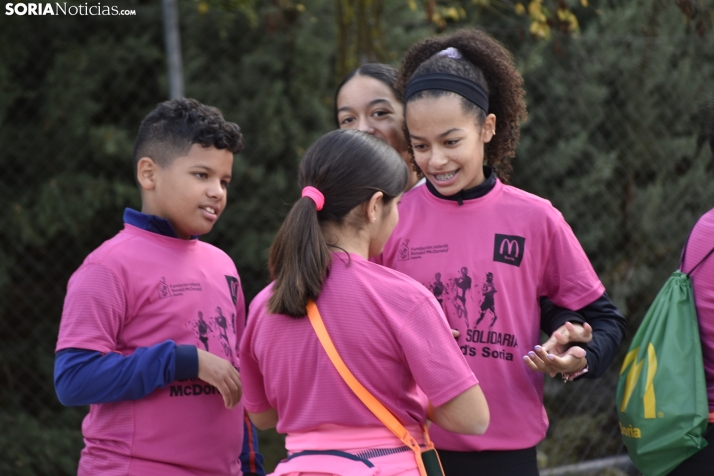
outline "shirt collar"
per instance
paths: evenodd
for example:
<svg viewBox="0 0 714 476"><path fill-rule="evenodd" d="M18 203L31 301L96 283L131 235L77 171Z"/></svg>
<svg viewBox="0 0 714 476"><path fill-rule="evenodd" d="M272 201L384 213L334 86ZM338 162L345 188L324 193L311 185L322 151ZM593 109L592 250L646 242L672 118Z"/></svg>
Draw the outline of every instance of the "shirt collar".
<svg viewBox="0 0 714 476"><path fill-rule="evenodd" d="M426 184L429 191L438 198L446 200L457 201L459 205L463 205L463 201L482 197L489 193L496 185L496 176L491 166L483 166L483 168L485 179L482 183L469 189L462 190L451 196L445 196L438 192L434 186L427 179Z"/></svg>
<svg viewBox="0 0 714 476"><path fill-rule="evenodd" d="M166 219L158 216L146 214L126 207L123 218L125 223L150 232L169 237L178 238L178 236L170 222ZM195 240L198 236L194 236L190 237Z"/></svg>

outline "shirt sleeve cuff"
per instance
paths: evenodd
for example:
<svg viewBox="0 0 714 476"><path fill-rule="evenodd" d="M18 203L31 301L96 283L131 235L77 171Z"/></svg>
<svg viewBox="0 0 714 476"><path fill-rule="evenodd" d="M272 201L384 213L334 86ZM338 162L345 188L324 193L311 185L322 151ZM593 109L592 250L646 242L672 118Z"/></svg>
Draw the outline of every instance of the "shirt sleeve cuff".
<svg viewBox="0 0 714 476"><path fill-rule="evenodd" d="M198 377L198 357L197 348L192 345L176 345L176 371L175 380L181 380L190 379Z"/></svg>
<svg viewBox="0 0 714 476"><path fill-rule="evenodd" d="M563 326L566 322L570 322L574 324L584 324L585 320L578 313L574 312L563 312L557 316L553 319L552 324L553 332Z"/></svg>
<svg viewBox="0 0 714 476"><path fill-rule="evenodd" d="M592 379L599 378L603 372L600 368L600 359L599 352L595 350L590 348L589 344L579 344L579 346L586 350L586 355L588 372L584 378Z"/></svg>

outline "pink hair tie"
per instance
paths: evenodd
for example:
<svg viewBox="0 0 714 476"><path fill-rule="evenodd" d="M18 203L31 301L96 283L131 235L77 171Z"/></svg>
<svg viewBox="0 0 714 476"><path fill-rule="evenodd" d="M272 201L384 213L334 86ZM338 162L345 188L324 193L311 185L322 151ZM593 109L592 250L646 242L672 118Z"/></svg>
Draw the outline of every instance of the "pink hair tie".
<svg viewBox="0 0 714 476"><path fill-rule="evenodd" d="M302 197L309 197L315 202L317 211L320 211L323 207L325 201L324 196L317 188L310 186L305 186L302 191Z"/></svg>

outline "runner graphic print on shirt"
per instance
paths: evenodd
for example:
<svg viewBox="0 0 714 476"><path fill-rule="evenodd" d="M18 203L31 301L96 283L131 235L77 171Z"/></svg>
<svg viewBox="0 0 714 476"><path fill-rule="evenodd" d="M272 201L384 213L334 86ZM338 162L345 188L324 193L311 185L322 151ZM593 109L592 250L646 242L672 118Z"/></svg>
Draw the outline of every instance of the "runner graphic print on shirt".
<svg viewBox="0 0 714 476"><path fill-rule="evenodd" d="M203 311L197 311L198 319L188 321L186 326L194 331L197 339L201 343L197 346L209 352L212 347L209 343L210 339L215 342L216 338L220 344L224 354L222 357L234 363L234 347L238 345L237 341L232 347L228 332L228 319L223 314L221 307L217 306L215 309L217 316L211 317L205 320ZM231 316L231 325L235 330L235 312ZM220 353L216 353L215 348L213 352L220 356ZM232 335L236 335L234 329Z"/></svg>
<svg viewBox="0 0 714 476"><path fill-rule="evenodd" d="M493 273L489 271L486 275L486 281L482 287L482 294L483 298L480 307L480 315L475 325L478 326L485 316L487 311L490 311L493 317L488 329L492 329L497 319L497 315L495 309L495 304L494 295L497 291L493 282Z"/></svg>
<svg viewBox="0 0 714 476"><path fill-rule="evenodd" d="M197 312L198 318L187 322L185 327L192 330L200 343L196 346L207 351L212 348L212 353L227 360L235 366L236 362L238 341L229 337L235 334L235 320L236 314L232 313L230 319L230 325L232 329L232 334L228 333L229 320L223 313L221 306L215 306L216 315L212 317L209 313L205 319L202 311ZM220 396L220 392L213 386L197 378L178 380L167 387L170 397L205 397L212 398L216 395ZM213 341L212 346L209 341ZM220 345L216 343L216 339Z"/></svg>
<svg viewBox="0 0 714 476"><path fill-rule="evenodd" d="M445 283L442 279L442 273L438 271L435 275L435 281L424 284L433 294L447 315L448 315L447 309L445 305L445 297L452 307L457 316L464 319L468 328L471 328L468 318L468 314L467 299L473 302L472 289L472 278L469 276L467 267L461 267L456 276L449 278Z"/></svg>
<svg viewBox="0 0 714 476"><path fill-rule="evenodd" d="M209 333L213 333L213 330L208 322L204 320L202 311L198 311L198 320L194 321L189 321L188 326L194 329L196 333L198 340L202 343L205 350L209 352Z"/></svg>
<svg viewBox="0 0 714 476"><path fill-rule="evenodd" d="M467 328L471 329L468 318L468 310L466 304L466 293L471 290L472 284L472 280L470 276L468 276L468 268L462 266L459 276L455 278L453 282L456 289L455 297L453 301L456 311L458 317L461 318L463 317L466 323Z"/></svg>
<svg viewBox="0 0 714 476"><path fill-rule="evenodd" d="M225 316L223 316L222 311L220 307L216 307L216 312L219 315L215 317L215 321L219 329L219 340L223 348L225 356L229 361L233 362L233 352L229 342L229 339L227 333L227 320Z"/></svg>
<svg viewBox="0 0 714 476"><path fill-rule="evenodd" d="M483 283L474 282L468 271L468 267L461 267L454 275L444 280L440 271L435 274L435 281L424 284L435 296L447 315L454 316L464 320L467 328L464 338L466 343L459 346L466 357L477 357L510 361L514 361L513 348L518 348L518 342L516 336L508 332L501 332L493 330L498 320L495 295L498 291L493 272L486 272ZM473 311L475 305L480 315L472 327L468 318L470 306ZM491 314L488 328L480 331L479 326L487 314Z"/></svg>
<svg viewBox="0 0 714 476"><path fill-rule="evenodd" d="M236 332L235 321L236 314L235 313L231 313L231 325L233 336ZM234 350L234 356L238 356L240 340L236 340Z"/></svg>
<svg viewBox="0 0 714 476"><path fill-rule="evenodd" d="M443 309L443 300L444 302L443 295L444 293L448 294L448 290L446 289L444 284L441 280L441 273L437 272L435 275L435 281L427 285L427 287L433 294Z"/></svg>

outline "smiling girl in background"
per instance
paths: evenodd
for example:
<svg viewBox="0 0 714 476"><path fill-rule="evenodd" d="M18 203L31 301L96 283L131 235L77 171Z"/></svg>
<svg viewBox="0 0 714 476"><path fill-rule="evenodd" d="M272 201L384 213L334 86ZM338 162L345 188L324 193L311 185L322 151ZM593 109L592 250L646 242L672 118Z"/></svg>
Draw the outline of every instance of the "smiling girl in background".
<svg viewBox="0 0 714 476"><path fill-rule="evenodd" d="M412 157L403 133L404 120L403 97L395 88L397 77L397 70L390 65L370 63L363 65L346 76L337 88L335 98L335 119L339 129L354 129L369 133L386 142L393 147L408 166L409 173L406 190L425 183L424 179L419 179L417 171L412 164Z"/></svg>

